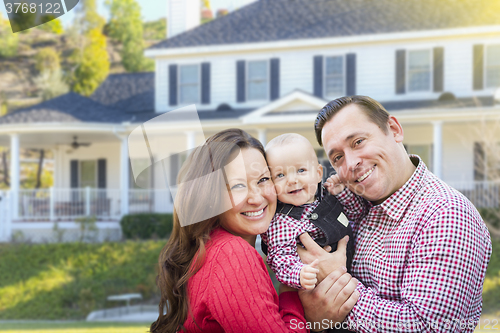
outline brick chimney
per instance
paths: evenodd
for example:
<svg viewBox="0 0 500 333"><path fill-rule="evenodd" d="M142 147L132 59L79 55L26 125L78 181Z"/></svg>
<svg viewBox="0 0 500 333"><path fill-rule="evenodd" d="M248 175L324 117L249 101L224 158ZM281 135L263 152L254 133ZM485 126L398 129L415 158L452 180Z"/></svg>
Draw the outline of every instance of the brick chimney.
<svg viewBox="0 0 500 333"><path fill-rule="evenodd" d="M168 0L167 12L168 24L167 34L168 38L170 38L178 34L182 33L195 27L200 25L201 1L199 0Z"/></svg>

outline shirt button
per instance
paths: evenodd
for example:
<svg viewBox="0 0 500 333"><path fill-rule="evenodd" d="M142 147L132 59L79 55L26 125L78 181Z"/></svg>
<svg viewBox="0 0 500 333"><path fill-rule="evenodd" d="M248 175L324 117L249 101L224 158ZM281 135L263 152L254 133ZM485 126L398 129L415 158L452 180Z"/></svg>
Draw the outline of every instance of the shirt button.
<svg viewBox="0 0 500 333"><path fill-rule="evenodd" d="M368 228L369 231L372 231L372 227L370 225Z"/></svg>
<svg viewBox="0 0 500 333"><path fill-rule="evenodd" d="M352 263L352 266L355 266L357 263L355 259Z"/></svg>
<svg viewBox="0 0 500 333"><path fill-rule="evenodd" d="M313 213L311 216L311 217L312 220L316 220L318 218L318 214L317 213Z"/></svg>

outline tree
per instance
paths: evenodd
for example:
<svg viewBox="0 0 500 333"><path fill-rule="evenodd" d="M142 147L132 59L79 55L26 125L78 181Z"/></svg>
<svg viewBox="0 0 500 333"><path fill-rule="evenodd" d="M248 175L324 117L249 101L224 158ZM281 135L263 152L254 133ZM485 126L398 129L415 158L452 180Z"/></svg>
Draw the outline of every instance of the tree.
<svg viewBox="0 0 500 333"><path fill-rule="evenodd" d="M9 21L4 19L3 19L1 11L0 14L0 57L12 57L17 54L18 46L18 35L13 33L10 27Z"/></svg>
<svg viewBox="0 0 500 333"><path fill-rule="evenodd" d="M59 35L64 33L64 29L62 24L60 20L57 18L58 19L54 19L46 23L39 25L38 28L45 31L54 33Z"/></svg>
<svg viewBox="0 0 500 333"><path fill-rule="evenodd" d="M155 40L153 41L161 40L165 39L167 34L166 35L167 29L167 19L165 18L161 18L159 19L154 21L144 22L143 25L143 39L146 40Z"/></svg>
<svg viewBox="0 0 500 333"><path fill-rule="evenodd" d="M67 84L64 79L62 71L59 67L55 70L43 70L40 75L34 78L34 82L40 92L39 94L41 98L45 101L56 97L66 93L70 90Z"/></svg>
<svg viewBox="0 0 500 333"><path fill-rule="evenodd" d="M55 49L46 47L40 50L35 56L35 66L36 70L40 73L46 70L51 71L55 71L60 68L60 62L59 55Z"/></svg>
<svg viewBox="0 0 500 333"><path fill-rule="evenodd" d="M92 29L87 34L87 45L84 47L82 52L76 51L73 56L76 58L77 67L74 73L72 90L85 96L90 96L94 91L104 80L108 75L110 65L106 48L106 41L105 36L101 33L99 29Z"/></svg>
<svg viewBox="0 0 500 333"><path fill-rule="evenodd" d="M76 13L77 15L76 19L79 23L84 33L87 33L92 30L97 29L101 31L105 23L105 19L98 14L97 9L96 0L82 0L81 4L78 8L79 8Z"/></svg>
<svg viewBox="0 0 500 333"><path fill-rule="evenodd" d="M73 65L72 75L70 77L72 90L85 96L91 95L96 88L101 84L108 75L110 66L108 54L106 48L106 39L102 32L105 21L97 12L96 0L83 0L75 18L74 26L70 33L76 38L77 48L74 52L70 60Z"/></svg>
<svg viewBox="0 0 500 333"><path fill-rule="evenodd" d="M464 143L474 139L474 187L470 189L459 190L469 198L479 211L489 231L492 238L500 239L500 135L500 120L492 120L480 119L479 124L471 128L470 133L460 133L459 135Z"/></svg>
<svg viewBox="0 0 500 333"><path fill-rule="evenodd" d="M143 56L144 45L143 36L143 26L140 11L140 7L135 0L107 0L106 3L110 10L109 36L122 44L121 56L124 68L129 72L136 72L154 69L154 64L152 60L148 59Z"/></svg>

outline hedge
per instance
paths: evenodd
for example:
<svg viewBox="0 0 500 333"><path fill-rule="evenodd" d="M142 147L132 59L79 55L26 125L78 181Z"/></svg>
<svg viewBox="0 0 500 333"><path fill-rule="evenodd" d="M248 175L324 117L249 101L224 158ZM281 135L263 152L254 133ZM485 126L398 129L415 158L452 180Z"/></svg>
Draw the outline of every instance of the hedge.
<svg viewBox="0 0 500 333"><path fill-rule="evenodd" d="M35 244L0 244L0 319L83 319L94 310L124 305L107 301L106 296L127 293L141 293L145 300L158 298L158 292L155 284L158 256L166 241L151 241L129 241L117 243L105 243L99 244L85 243Z"/></svg>
<svg viewBox="0 0 500 333"><path fill-rule="evenodd" d="M144 213L134 214L126 215L121 219L120 223L124 237L127 239L141 239L164 238L171 233L173 225L173 218L172 214Z"/></svg>

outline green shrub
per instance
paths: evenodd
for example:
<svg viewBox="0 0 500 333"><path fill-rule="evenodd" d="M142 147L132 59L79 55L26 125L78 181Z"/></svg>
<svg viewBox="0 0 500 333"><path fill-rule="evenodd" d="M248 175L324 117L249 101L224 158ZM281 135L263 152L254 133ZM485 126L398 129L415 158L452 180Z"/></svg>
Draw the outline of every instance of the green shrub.
<svg viewBox="0 0 500 333"><path fill-rule="evenodd" d="M141 293L146 301L158 293L155 284L158 256L166 241L149 241L133 241L97 244L91 243L27 244L0 244L0 319L84 319L91 311L123 305L119 303L106 301L106 297L110 295L129 293Z"/></svg>
<svg viewBox="0 0 500 333"><path fill-rule="evenodd" d="M172 214L144 213L134 214L124 216L120 222L123 234L126 239L150 239L154 237L164 238L171 233L173 225L173 218Z"/></svg>

